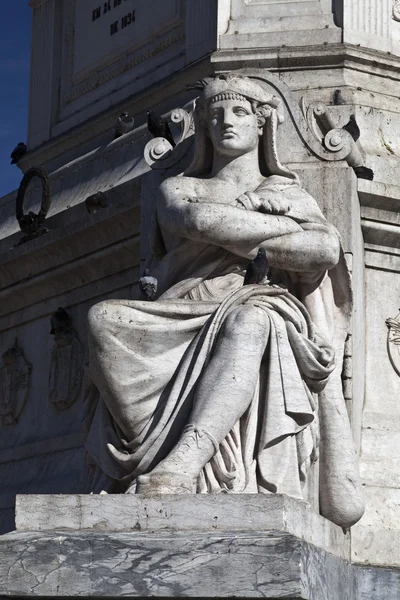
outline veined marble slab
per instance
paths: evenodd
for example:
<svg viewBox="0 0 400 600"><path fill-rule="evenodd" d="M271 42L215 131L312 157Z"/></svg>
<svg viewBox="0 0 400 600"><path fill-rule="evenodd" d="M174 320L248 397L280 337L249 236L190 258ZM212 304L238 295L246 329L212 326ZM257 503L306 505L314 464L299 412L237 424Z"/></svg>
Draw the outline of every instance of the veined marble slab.
<svg viewBox="0 0 400 600"><path fill-rule="evenodd" d="M245 597L284 598L294 600L354 600L354 579L349 563L300 540L289 534L220 532L139 533L71 531L60 533L19 532L0 537L0 596L55 597L185 597L202 598Z"/></svg>
<svg viewBox="0 0 400 600"><path fill-rule="evenodd" d="M0 537L0 597L130 597L257 598L304 600L400 600L400 573L393 569L383 569L357 566L289 533L282 531L208 531L199 527L199 531L138 531L134 532L86 530L42 531L19 531ZM158 504L162 514L169 505L177 523L179 502L170 497ZM298 523L307 528L299 512ZM149 523L153 522L153 510L149 510ZM193 513L200 503L193 502ZM185 514L183 510L181 523L185 524ZM232 508L227 500L226 513Z"/></svg>

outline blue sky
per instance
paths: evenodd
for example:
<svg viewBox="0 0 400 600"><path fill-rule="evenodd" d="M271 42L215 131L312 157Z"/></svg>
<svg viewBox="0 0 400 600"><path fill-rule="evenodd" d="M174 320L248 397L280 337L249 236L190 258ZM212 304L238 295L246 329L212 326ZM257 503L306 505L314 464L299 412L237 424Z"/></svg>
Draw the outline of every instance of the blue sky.
<svg viewBox="0 0 400 600"><path fill-rule="evenodd" d="M14 165L10 165L10 153L19 141L26 142L27 132L28 97L29 85L29 69L31 14L32 9L28 5L28 0L13 0L9 1L1 0L2 8L2 17L0 21L0 165L0 197L17 188L22 177L21 171Z"/></svg>

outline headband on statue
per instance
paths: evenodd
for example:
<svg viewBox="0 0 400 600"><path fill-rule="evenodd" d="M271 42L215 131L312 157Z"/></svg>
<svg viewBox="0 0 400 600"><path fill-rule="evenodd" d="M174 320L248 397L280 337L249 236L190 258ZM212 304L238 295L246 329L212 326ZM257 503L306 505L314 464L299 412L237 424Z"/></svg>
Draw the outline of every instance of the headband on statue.
<svg viewBox="0 0 400 600"><path fill-rule="evenodd" d="M247 100L251 102L255 102L260 105L268 105L277 110L279 123L283 120L283 115L281 111L281 102L277 97L270 94L255 81L247 77L240 77L229 74L227 75L220 75L205 84L203 90L202 99L205 103L228 99L235 100Z"/></svg>

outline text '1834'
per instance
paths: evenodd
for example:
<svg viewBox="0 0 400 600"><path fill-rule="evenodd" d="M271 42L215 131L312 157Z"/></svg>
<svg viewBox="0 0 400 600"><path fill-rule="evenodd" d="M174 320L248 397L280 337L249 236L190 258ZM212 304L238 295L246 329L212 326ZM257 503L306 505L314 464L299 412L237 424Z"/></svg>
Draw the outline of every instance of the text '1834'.
<svg viewBox="0 0 400 600"><path fill-rule="evenodd" d="M129 0L108 0L92 10L92 22L96 21L113 10ZM135 9L122 16L120 19L113 21L110 25L110 35L112 36L124 29L136 21Z"/></svg>

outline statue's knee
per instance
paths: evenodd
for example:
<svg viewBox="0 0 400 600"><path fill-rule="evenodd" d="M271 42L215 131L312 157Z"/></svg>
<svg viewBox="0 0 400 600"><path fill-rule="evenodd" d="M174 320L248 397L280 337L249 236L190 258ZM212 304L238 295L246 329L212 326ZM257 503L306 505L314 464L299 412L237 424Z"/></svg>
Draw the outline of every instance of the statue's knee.
<svg viewBox="0 0 400 600"><path fill-rule="evenodd" d="M253 334L257 331L264 332L268 331L269 327L269 322L268 317L264 310L256 306L250 305L243 305L233 310L228 316L225 322L225 329L231 334L238 334L249 333Z"/></svg>

